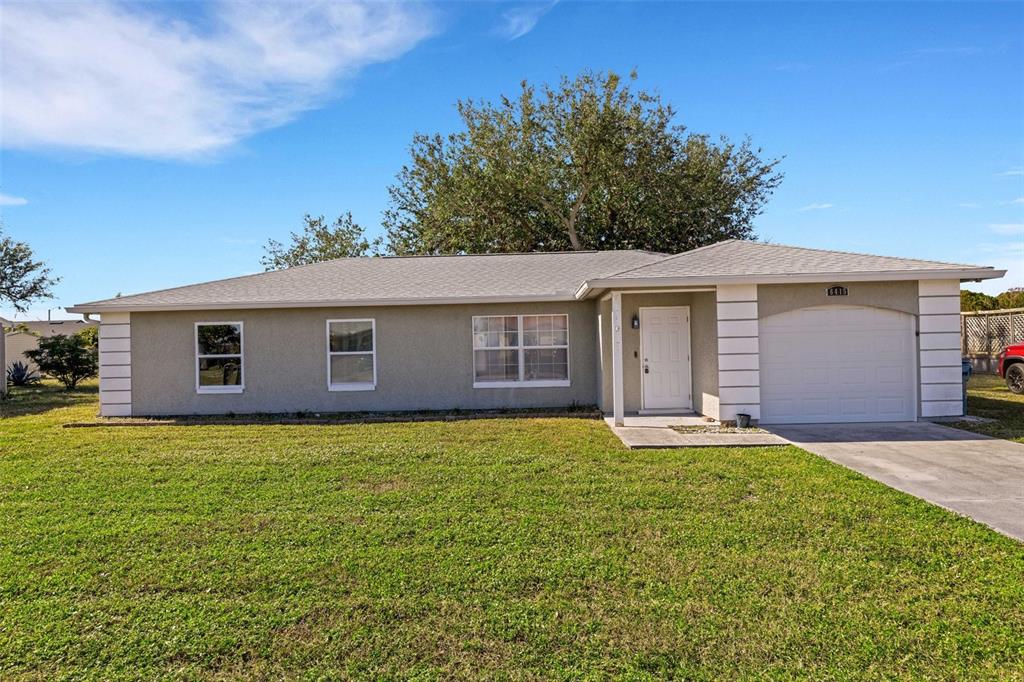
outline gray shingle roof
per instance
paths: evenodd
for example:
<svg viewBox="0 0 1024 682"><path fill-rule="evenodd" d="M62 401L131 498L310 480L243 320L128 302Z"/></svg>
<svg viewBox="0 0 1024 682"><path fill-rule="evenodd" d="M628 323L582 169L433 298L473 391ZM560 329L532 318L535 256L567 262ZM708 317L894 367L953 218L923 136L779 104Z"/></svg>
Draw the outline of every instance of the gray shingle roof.
<svg viewBox="0 0 1024 682"><path fill-rule="evenodd" d="M582 282L589 278L606 276L662 259L667 255L640 251L589 252L411 257L347 258L268 272L75 305L73 309L82 312L124 309L160 309L212 307L246 307L337 305L347 303L428 303L432 301L456 302L462 300L571 299Z"/></svg>
<svg viewBox="0 0 1024 682"><path fill-rule="evenodd" d="M976 269L978 266L844 252L735 240L729 240L661 259L651 264L646 264L618 273L610 279L677 277L725 277L767 275L781 275L897 272L962 269Z"/></svg>
<svg viewBox="0 0 1024 682"><path fill-rule="evenodd" d="M870 279L936 277L982 279L1002 276L1003 272L977 266L842 252L732 240L674 255L637 251L619 251L341 259L287 269L81 304L69 309L73 312L223 308L409 304L531 300L569 300L604 288L683 285L693 283L749 281L754 282L805 281L851 278Z"/></svg>

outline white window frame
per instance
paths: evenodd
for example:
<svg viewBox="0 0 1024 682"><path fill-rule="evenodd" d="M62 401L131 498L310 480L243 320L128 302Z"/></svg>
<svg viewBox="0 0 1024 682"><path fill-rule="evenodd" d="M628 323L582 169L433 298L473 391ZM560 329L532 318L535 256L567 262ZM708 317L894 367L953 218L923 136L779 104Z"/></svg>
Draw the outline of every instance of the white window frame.
<svg viewBox="0 0 1024 682"><path fill-rule="evenodd" d="M356 391L371 391L376 389L377 381L377 347L375 318L344 318L342 319L329 319L325 321L326 361L326 379L328 391L333 392ZM372 351L331 351L330 327L332 323L340 323L343 322L371 322ZM346 355L368 355L372 355L373 377L372 382L359 382L331 383L331 357Z"/></svg>
<svg viewBox="0 0 1024 682"><path fill-rule="evenodd" d="M477 389L498 388L532 388L569 387L571 383L571 362L569 322L569 315L565 313L555 313L505 314L477 315L472 317L471 335L475 333L475 323L477 319L517 317L517 346L507 346L478 348L472 344L472 357L473 387ZM481 381L476 380L476 367L475 358L477 352L487 350L517 350L519 380ZM557 379L529 380L524 378L525 366L525 350L539 349L545 350L566 349L567 369L567 379ZM566 344L562 345L542 346L526 346L523 342L523 317L560 316L566 318Z"/></svg>
<svg viewBox="0 0 1024 682"><path fill-rule="evenodd" d="M244 323L240 321L196 321L194 325L194 364L196 393L201 394L221 394L242 393L245 387L246 373L244 359ZM239 354L200 354L198 342L198 330L200 326L216 326L218 325L235 325L239 326L240 350ZM199 367L201 358L234 358L239 358L242 375L242 383L238 385L220 386L201 386Z"/></svg>

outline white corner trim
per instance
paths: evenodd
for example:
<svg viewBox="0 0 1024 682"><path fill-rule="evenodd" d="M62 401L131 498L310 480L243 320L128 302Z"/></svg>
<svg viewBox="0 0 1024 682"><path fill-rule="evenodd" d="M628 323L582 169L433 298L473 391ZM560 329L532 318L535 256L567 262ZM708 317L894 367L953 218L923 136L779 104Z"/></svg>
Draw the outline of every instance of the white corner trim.
<svg viewBox="0 0 1024 682"><path fill-rule="evenodd" d="M936 296L955 296L959 297L960 291L960 280L948 279L946 280L919 280L919 296L923 297Z"/></svg>
<svg viewBox="0 0 1024 682"><path fill-rule="evenodd" d="M130 315L126 313L106 313L101 316L99 331L99 391L100 415L106 417L126 417L132 415L132 381Z"/></svg>
<svg viewBox="0 0 1024 682"><path fill-rule="evenodd" d="M960 322L960 281L956 279L919 281L918 352L918 392L921 417L959 416L963 414L961 375Z"/></svg>
<svg viewBox="0 0 1024 682"><path fill-rule="evenodd" d="M754 419L760 419L759 322L758 315L758 288L756 284L730 284L717 286L717 320L719 420L734 421L739 413L748 414Z"/></svg>

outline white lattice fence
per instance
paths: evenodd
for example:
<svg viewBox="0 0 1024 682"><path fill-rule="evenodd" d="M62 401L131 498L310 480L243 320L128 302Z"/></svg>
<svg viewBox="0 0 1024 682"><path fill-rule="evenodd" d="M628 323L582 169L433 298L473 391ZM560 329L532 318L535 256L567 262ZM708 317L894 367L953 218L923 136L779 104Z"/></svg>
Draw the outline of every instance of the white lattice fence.
<svg viewBox="0 0 1024 682"><path fill-rule="evenodd" d="M1007 345L1024 342L1024 308L1015 309L961 313L961 342L963 354L974 358L994 358Z"/></svg>

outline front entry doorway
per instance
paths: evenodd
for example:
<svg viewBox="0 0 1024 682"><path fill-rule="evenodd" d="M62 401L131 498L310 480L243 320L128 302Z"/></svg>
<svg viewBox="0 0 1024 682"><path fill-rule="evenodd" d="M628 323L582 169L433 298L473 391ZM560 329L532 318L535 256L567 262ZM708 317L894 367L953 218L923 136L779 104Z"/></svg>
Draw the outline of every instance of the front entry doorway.
<svg viewBox="0 0 1024 682"><path fill-rule="evenodd" d="M642 412L667 412L692 410L689 306L641 307L639 311L641 334L641 352Z"/></svg>

